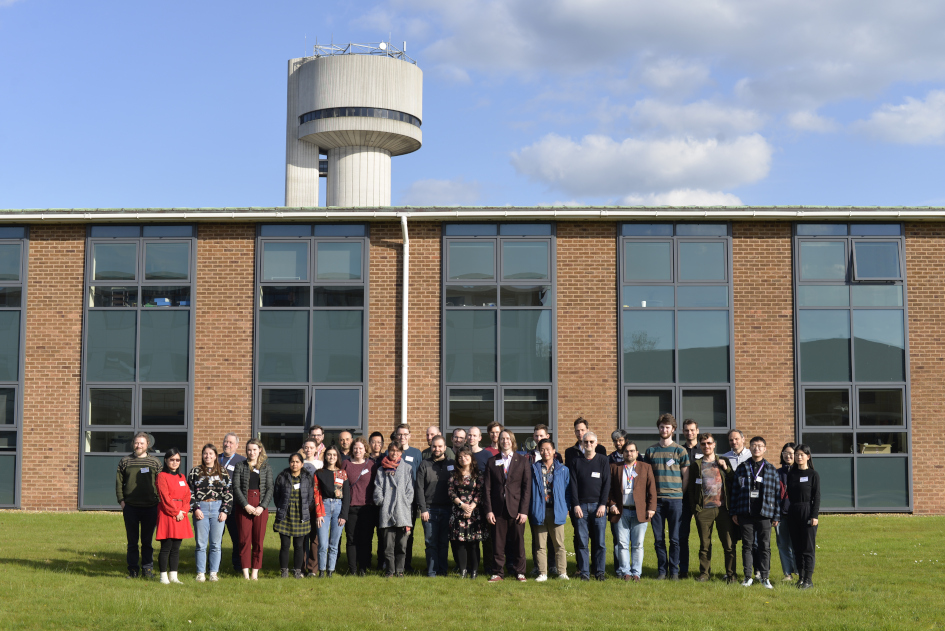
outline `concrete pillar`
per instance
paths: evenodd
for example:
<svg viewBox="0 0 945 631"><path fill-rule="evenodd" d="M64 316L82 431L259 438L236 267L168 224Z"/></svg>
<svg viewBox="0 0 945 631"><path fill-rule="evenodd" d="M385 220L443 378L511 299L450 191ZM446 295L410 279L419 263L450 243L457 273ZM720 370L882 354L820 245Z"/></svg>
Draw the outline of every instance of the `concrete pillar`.
<svg viewBox="0 0 945 631"><path fill-rule="evenodd" d="M328 150L328 176L326 205L338 207L363 207L390 206L391 188L391 152L385 149L367 146L347 146Z"/></svg>
<svg viewBox="0 0 945 631"><path fill-rule="evenodd" d="M286 158L285 207L316 207L319 203L319 146L298 139L298 134L300 113L298 109L299 98L299 77L298 70L305 59L292 59L288 63Z"/></svg>

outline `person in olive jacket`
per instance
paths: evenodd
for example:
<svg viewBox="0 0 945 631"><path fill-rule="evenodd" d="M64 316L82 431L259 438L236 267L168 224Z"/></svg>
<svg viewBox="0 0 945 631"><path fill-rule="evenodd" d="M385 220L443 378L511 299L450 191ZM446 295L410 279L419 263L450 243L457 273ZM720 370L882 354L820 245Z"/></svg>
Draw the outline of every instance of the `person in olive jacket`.
<svg viewBox="0 0 945 631"><path fill-rule="evenodd" d="M711 433L699 434L698 440L704 456L692 460L690 464L687 493L691 511L695 518L700 544L700 573L696 580L702 582L710 579L710 550L713 525L718 528L718 537L723 547L726 581L730 583L735 581L736 570L735 539L735 528L730 516L730 507L731 487L734 474L727 459L719 457L716 452L716 441Z"/></svg>
<svg viewBox="0 0 945 631"><path fill-rule="evenodd" d="M237 463L233 477L233 492L237 507L236 513L240 516L239 526L241 562L244 579L258 580L258 571L262 568L263 546L268 518L268 505L272 499L274 486L272 470L269 464L265 449L258 439L249 439L246 444L246 460Z"/></svg>

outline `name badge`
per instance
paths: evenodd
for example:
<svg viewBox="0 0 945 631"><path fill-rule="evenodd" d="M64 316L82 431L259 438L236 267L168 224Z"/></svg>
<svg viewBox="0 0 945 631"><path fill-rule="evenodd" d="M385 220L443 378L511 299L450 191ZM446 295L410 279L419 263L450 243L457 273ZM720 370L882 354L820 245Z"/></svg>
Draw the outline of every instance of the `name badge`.
<svg viewBox="0 0 945 631"><path fill-rule="evenodd" d="M227 465L226 469L230 471L234 471L235 467L235 466L231 464L232 465Z"/></svg>
<svg viewBox="0 0 945 631"><path fill-rule="evenodd" d="M676 461L672 458L667 461L666 466L670 466L669 467L676 465Z"/></svg>
<svg viewBox="0 0 945 631"><path fill-rule="evenodd" d="M751 490L753 491L750 491L750 498L755 499L756 499L761 496L760 495L760 491L755 490Z"/></svg>
<svg viewBox="0 0 945 631"><path fill-rule="evenodd" d="M405 460L409 462L413 462L414 461L414 457L412 456L404 456Z"/></svg>
<svg viewBox="0 0 945 631"><path fill-rule="evenodd" d="M363 475L369 473L369 469L363 469L360 475Z"/></svg>
<svg viewBox="0 0 945 631"><path fill-rule="evenodd" d="M300 488L300 483L296 483L292 485L294 490L299 490Z"/></svg>
<svg viewBox="0 0 945 631"><path fill-rule="evenodd" d="M630 473L630 477L633 478L637 477L638 475L637 471L634 469L632 469Z"/></svg>
<svg viewBox="0 0 945 631"><path fill-rule="evenodd" d="M805 476L800 478L800 482L808 482L808 477Z"/></svg>
<svg viewBox="0 0 945 631"><path fill-rule="evenodd" d="M599 478L601 477L600 472L592 472L591 475L592 478Z"/></svg>
<svg viewBox="0 0 945 631"><path fill-rule="evenodd" d="M179 485L182 487L186 486L186 482L184 481L179 481Z"/></svg>
<svg viewBox="0 0 945 631"><path fill-rule="evenodd" d="M703 458L703 454L701 454L697 453L696 455L695 453L695 459L701 459Z"/></svg>
<svg viewBox="0 0 945 631"><path fill-rule="evenodd" d="M761 483L763 482L763 478L760 474L759 476L756 476L755 481L759 483Z"/></svg>
<svg viewBox="0 0 945 631"><path fill-rule="evenodd" d="M150 470L149 467L142 467L140 470L141 473L149 473Z"/></svg>
<svg viewBox="0 0 945 631"><path fill-rule="evenodd" d="M697 478L695 481L695 484L699 484L700 485L702 484L702 480L701 478Z"/></svg>
<svg viewBox="0 0 945 631"><path fill-rule="evenodd" d="M452 465L447 465L447 471L452 471L454 470L454 466Z"/></svg>
<svg viewBox="0 0 945 631"><path fill-rule="evenodd" d="M504 461L497 460L495 464L497 466L504 466Z"/></svg>
<svg viewBox="0 0 945 631"><path fill-rule="evenodd" d="M209 478L210 481L218 481L220 480L219 476L214 475Z"/></svg>
<svg viewBox="0 0 945 631"><path fill-rule="evenodd" d="M258 468L254 468L253 471L254 473L259 474L259 472L260 472Z"/></svg>

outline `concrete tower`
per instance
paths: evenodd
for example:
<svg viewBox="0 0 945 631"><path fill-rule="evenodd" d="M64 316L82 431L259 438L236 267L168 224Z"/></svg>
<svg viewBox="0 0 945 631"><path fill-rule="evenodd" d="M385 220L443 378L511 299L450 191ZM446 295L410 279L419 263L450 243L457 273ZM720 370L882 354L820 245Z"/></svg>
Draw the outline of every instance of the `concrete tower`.
<svg viewBox="0 0 945 631"><path fill-rule="evenodd" d="M391 195L391 157L413 152L422 146L422 73L414 61L387 43L377 45L315 46L315 56L289 60L288 69L285 206L290 207L318 207L320 174L327 177L326 205L344 207L389 206ZM327 170L319 156L327 152Z"/></svg>

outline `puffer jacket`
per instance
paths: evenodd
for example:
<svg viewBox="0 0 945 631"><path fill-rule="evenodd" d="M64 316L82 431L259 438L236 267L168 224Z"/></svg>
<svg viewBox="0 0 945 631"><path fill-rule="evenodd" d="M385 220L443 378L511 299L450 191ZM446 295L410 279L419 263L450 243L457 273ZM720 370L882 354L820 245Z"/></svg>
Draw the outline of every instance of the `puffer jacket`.
<svg viewBox="0 0 945 631"><path fill-rule="evenodd" d="M311 512L314 508L316 518L324 515L324 508L320 494L314 483L313 476L303 468L299 474L300 481L301 517L301 522L309 522L311 518ZM286 518L292 491L291 473L288 468L280 473L275 480L273 493L276 512L276 520L281 521Z"/></svg>

